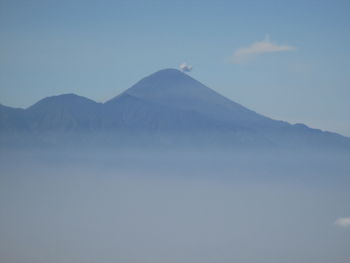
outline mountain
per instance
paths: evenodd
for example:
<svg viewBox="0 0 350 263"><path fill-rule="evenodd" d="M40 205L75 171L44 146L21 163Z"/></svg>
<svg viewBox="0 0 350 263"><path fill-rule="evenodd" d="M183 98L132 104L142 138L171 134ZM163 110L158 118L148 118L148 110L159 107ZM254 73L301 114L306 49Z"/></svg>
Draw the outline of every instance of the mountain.
<svg viewBox="0 0 350 263"><path fill-rule="evenodd" d="M99 124L101 104L86 98L72 94L64 94L64 95L48 97L43 99L26 109L25 114L26 118L28 121L28 129L35 131L55 131L59 130L63 131L78 130L93 130L97 128Z"/></svg>
<svg viewBox="0 0 350 263"><path fill-rule="evenodd" d="M250 110L235 102L223 96L184 73L175 69L164 69L142 79L130 88L105 103L99 103L83 97L72 94L67 94L45 98L26 109L16 109L4 106L0 106L0 134L18 134L28 136L28 134L40 134L40 138L58 143L57 138L79 137L96 135L107 144L124 143L141 144L146 142L151 145L155 143L165 143L169 145L189 144L204 145L212 145L230 147L282 147L342 148L350 149L350 139L337 134L310 128L303 124L292 125L286 122L274 120Z"/></svg>
<svg viewBox="0 0 350 263"><path fill-rule="evenodd" d="M235 122L235 125L256 125L269 123L270 125L277 124L277 122L256 113L234 102L219 94L196 80L176 69L164 69L153 74L143 79L121 94L106 103L106 104L117 103L125 96L130 96L143 101L179 111L194 112L206 116L215 120L226 122Z"/></svg>

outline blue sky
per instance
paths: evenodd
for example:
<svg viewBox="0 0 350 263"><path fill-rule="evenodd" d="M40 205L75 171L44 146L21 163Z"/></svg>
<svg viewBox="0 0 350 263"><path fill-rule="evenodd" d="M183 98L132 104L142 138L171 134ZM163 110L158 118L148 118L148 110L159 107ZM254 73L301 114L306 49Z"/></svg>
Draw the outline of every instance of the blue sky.
<svg viewBox="0 0 350 263"><path fill-rule="evenodd" d="M350 17L350 1L151 1L71 1L1 0L0 5L0 103L16 107L27 107L44 97L65 93L74 93L99 101L105 101L129 87L141 78L163 68L177 68L183 61L194 67L189 74L203 83L244 106L273 118L285 120L293 123L302 122L309 126L338 132L350 137Z"/></svg>

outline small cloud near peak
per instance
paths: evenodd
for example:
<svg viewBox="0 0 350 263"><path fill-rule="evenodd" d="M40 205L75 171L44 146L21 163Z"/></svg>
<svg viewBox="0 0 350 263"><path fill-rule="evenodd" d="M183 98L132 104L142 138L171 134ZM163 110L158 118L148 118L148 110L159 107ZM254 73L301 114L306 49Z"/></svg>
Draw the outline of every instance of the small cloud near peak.
<svg viewBox="0 0 350 263"><path fill-rule="evenodd" d="M342 227L350 227L350 217L340 217L342 218L338 218L335 222L335 225Z"/></svg>
<svg viewBox="0 0 350 263"><path fill-rule="evenodd" d="M237 49L234 53L233 60L234 63L243 63L256 56L260 54L267 53L283 52L287 51L291 51L296 49L295 47L288 45L280 45L275 43L271 41L269 35L266 35L264 39L265 40L255 42L249 46Z"/></svg>
<svg viewBox="0 0 350 263"><path fill-rule="evenodd" d="M182 72L191 72L193 68L191 65L189 65L185 62L181 64L180 65L179 67Z"/></svg>

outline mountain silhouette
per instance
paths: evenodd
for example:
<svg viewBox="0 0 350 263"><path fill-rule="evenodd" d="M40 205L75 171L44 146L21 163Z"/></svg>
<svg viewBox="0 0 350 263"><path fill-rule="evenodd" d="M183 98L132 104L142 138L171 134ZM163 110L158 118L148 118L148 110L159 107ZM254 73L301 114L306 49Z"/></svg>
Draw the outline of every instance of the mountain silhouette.
<svg viewBox="0 0 350 263"><path fill-rule="evenodd" d="M26 114L28 122L28 126L30 130L38 131L49 130L55 131L60 130L65 131L72 130L95 129L97 126L99 115L100 104L86 98L72 94L64 94L64 95L48 97L41 100L27 109L26 110Z"/></svg>
<svg viewBox="0 0 350 263"><path fill-rule="evenodd" d="M122 96L128 95L138 99L166 107L178 110L192 111L199 113L217 120L228 121L236 121L236 125L240 122L265 122L270 120L250 110L249 110L219 94L181 71L174 69L166 69L157 72L141 80L133 86L118 96L107 102L108 103L118 102Z"/></svg>
<svg viewBox="0 0 350 263"><path fill-rule="evenodd" d="M0 130L3 142L16 135L28 137L32 134L44 138L48 136L69 138L69 135L75 136L79 131L85 135L94 134L109 134L102 137L108 142L146 141L151 142L164 140L173 144L182 143L212 144L232 147L257 146L282 147L344 148L350 149L350 139L346 137L333 133L310 128L303 124L292 125L286 122L274 120L250 110L239 104L223 96L184 73L175 69L164 69L142 79L134 85L117 96L104 103L98 103L92 100L72 94L67 94L45 98L26 109L17 109L0 105Z"/></svg>

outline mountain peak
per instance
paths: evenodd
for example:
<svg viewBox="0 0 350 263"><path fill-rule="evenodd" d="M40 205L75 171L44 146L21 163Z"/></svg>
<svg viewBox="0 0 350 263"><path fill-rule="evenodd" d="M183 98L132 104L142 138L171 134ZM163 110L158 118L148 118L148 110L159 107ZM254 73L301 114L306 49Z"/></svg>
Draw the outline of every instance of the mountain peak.
<svg viewBox="0 0 350 263"><path fill-rule="evenodd" d="M84 97L71 93L69 94L65 94L54 96L47 97L39 101L33 105L28 108L26 108L30 111L49 111L53 110L55 111L58 109L78 109L84 107L84 108L89 107L94 107L99 104L98 103L94 101Z"/></svg>
<svg viewBox="0 0 350 263"><path fill-rule="evenodd" d="M186 74L176 69L167 68L156 72L142 79L131 87L119 95L106 103L117 103L124 98L128 96L155 105L161 105L167 108L196 112L214 119L222 121L230 121L235 120L244 121L259 121L266 120L266 118L256 113L251 111L244 107L225 97Z"/></svg>
<svg viewBox="0 0 350 263"><path fill-rule="evenodd" d="M169 68L167 69L160 70L142 79L125 92L129 92L133 93L137 90L146 89L153 92L162 91L173 89L179 90L184 88L189 89L200 85L204 87L201 83L184 73L176 69Z"/></svg>
<svg viewBox="0 0 350 263"><path fill-rule="evenodd" d="M166 69L162 69L157 71L150 75L163 74L186 74L181 71L177 69L173 68L164 68Z"/></svg>
<svg viewBox="0 0 350 263"><path fill-rule="evenodd" d="M173 68L166 68L155 72L147 77L145 78L167 78L171 77L176 78L174 77L180 78L184 77L185 78L192 78L185 73L177 69Z"/></svg>
<svg viewBox="0 0 350 263"><path fill-rule="evenodd" d="M67 94L65 94L47 97L39 101L30 107L28 108L33 108L49 104L55 104L60 105L73 104L92 103L96 103L94 101L84 97L71 93Z"/></svg>
<svg viewBox="0 0 350 263"><path fill-rule="evenodd" d="M172 68L167 68L158 71L150 75L145 77L128 89L121 94L117 96L110 101L112 101L125 94L142 99L157 99L183 97L199 97L210 90L210 89L198 81L194 79L188 75L184 73L179 70Z"/></svg>

